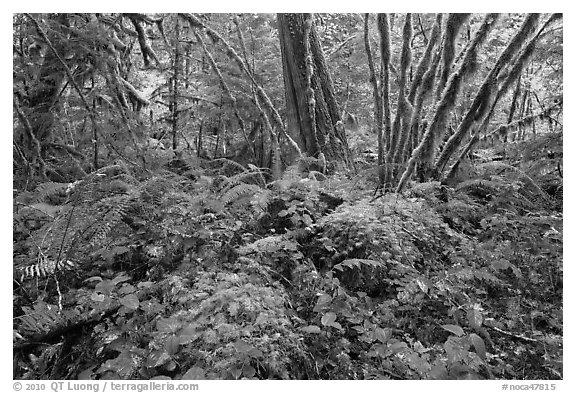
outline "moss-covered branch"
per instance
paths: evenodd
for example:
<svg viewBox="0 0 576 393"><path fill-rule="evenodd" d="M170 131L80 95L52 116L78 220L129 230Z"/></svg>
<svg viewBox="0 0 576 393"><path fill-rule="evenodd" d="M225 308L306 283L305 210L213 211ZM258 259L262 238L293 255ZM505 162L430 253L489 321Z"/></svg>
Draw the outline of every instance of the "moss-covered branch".
<svg viewBox="0 0 576 393"><path fill-rule="evenodd" d="M425 156L431 157L435 149L435 142L439 130L443 129L447 117L449 113L453 108L461 85L465 78L471 74L475 67L477 52L478 48L487 38L489 33L493 28L497 22L498 14L488 14L477 31L472 42L468 48L463 60L458 69L451 76L442 94L442 98L436 107L428 129L426 130L418 147L414 150L398 183L396 192L401 192L412 173L414 169L416 162Z"/></svg>
<svg viewBox="0 0 576 393"><path fill-rule="evenodd" d="M448 140L435 164L435 167L439 174L444 170L445 165L475 121L480 121L489 110L494 99L497 87L495 82L506 66L519 51L522 46L531 36L537 26L540 14L529 14L525 19L524 23L511 40L507 46L501 53L496 63L486 77L476 95L472 104L460 124L457 130Z"/></svg>

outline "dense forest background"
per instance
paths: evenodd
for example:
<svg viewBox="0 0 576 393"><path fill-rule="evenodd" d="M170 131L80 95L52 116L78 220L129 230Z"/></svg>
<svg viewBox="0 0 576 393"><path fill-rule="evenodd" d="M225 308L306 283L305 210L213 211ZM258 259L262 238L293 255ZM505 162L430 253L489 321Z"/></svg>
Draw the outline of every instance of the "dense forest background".
<svg viewBox="0 0 576 393"><path fill-rule="evenodd" d="M13 14L13 287L14 379L562 379L563 26L560 14L132 14Z"/></svg>

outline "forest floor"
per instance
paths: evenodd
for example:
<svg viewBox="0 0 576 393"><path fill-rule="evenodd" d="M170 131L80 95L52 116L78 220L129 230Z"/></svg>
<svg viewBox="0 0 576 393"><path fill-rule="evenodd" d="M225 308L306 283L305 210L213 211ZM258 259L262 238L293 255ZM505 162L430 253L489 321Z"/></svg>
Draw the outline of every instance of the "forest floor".
<svg viewBox="0 0 576 393"><path fill-rule="evenodd" d="M563 338L562 221L561 179L552 193L549 179L535 180L507 163L495 161L474 165L475 177L450 187L434 182L413 185L405 194L387 194L374 199L369 173L355 176L333 175L322 181L290 167L282 178L264 187L260 171L224 161L199 168L185 165L143 178L121 165L108 166L73 184L46 183L15 198L14 245L14 379L561 379Z"/></svg>

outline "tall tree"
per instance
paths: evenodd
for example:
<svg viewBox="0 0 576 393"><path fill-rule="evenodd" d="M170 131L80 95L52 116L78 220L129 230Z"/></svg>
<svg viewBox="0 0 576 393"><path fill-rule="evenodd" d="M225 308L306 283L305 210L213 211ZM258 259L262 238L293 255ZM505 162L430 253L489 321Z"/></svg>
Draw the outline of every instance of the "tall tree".
<svg viewBox="0 0 576 393"><path fill-rule="evenodd" d="M312 14L277 14L283 69L287 115L288 132L297 142L304 153L309 156L320 158L321 153L329 160L349 162L348 148L345 132L336 101L332 81L319 41Z"/></svg>
<svg viewBox="0 0 576 393"><path fill-rule="evenodd" d="M458 93L463 82L468 77L475 71L474 65L476 62L478 47L486 41L489 33L497 22L498 14L488 14L485 18L467 49L463 59L458 68L450 77L444 89L440 99L435 108L428 128L423 135L419 145L414 150L398 183L396 190L398 193L402 190L413 171L418 160L423 160L426 164L433 158L438 141L443 133L447 117L449 113L454 107Z"/></svg>

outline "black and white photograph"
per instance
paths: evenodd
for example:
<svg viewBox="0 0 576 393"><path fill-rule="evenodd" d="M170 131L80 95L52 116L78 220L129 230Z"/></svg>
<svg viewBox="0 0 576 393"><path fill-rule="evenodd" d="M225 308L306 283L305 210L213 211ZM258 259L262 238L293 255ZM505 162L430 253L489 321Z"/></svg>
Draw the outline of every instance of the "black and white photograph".
<svg viewBox="0 0 576 393"><path fill-rule="evenodd" d="M564 94L563 13L361 12L314 13L212 12L75 13L71 12L12 12L12 259L12 368L13 390L91 391L147 389L204 390L205 380L227 381L226 389L246 389L235 380L373 380L394 383L409 381L500 381L492 391L556 390L564 380L563 155ZM195 11L194 2L177 9Z"/></svg>

